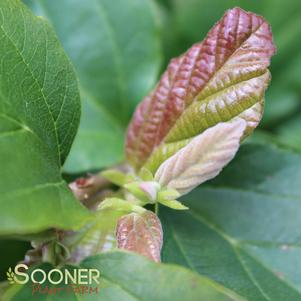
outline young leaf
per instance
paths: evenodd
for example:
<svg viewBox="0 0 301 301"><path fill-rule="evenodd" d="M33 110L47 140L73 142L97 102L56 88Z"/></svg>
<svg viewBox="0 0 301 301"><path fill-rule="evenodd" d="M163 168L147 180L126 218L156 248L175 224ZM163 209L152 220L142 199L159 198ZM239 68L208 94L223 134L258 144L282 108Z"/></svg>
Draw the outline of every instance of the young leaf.
<svg viewBox="0 0 301 301"><path fill-rule="evenodd" d="M190 142L192 138L220 122L225 122L239 116L247 121L247 127L245 135L249 134L261 119L264 93L270 79L270 75L267 69L270 63L270 58L275 52L270 28L263 18L252 13L246 12L239 8L235 8L226 12L222 19L213 27L203 42L196 44L180 57L172 60L154 91L139 105L128 128L126 147L127 158L137 171L145 165L153 174L164 161Z"/></svg>
<svg viewBox="0 0 301 301"><path fill-rule="evenodd" d="M155 179L163 186L176 190L182 195L187 193L200 184L218 175L222 168L232 160L236 153L239 147L241 138L246 128L246 122L239 118L231 122L220 123L210 128L192 140L191 142L168 159L160 166L155 175Z"/></svg>
<svg viewBox="0 0 301 301"><path fill-rule="evenodd" d="M261 125L266 125L270 128L278 125L280 121L285 120L297 111L300 103L301 55L300 49L301 23L301 2L297 0L268 0L264 1L234 0L223 1L219 0L187 0L183 1L172 1L173 5L173 9L170 27L164 27L165 35L171 36L171 27L177 34L176 38L168 45L171 50L176 46L177 52L182 51L185 45L189 45L198 40L200 36L204 36L211 26L224 11L234 5L238 5L247 10L254 11L263 15L268 20L272 27L275 43L279 51L273 60L271 67L273 78L271 85L268 90L265 98L266 100L265 111Z"/></svg>
<svg viewBox="0 0 301 301"><path fill-rule="evenodd" d="M146 211L144 208L137 205L131 202L123 200L124 199L114 198L108 198L106 199L100 203L99 208L101 210L108 209L108 208L112 209L116 211L126 211L131 212L131 211L139 213L142 213Z"/></svg>
<svg viewBox="0 0 301 301"><path fill-rule="evenodd" d="M121 187L125 184L127 179L126 180L126 175L122 172L116 169L108 169L110 170L106 170L102 172L101 173L101 174L104 178L108 180L114 184Z"/></svg>
<svg viewBox="0 0 301 301"><path fill-rule="evenodd" d="M78 263L87 257L111 250L116 248L116 237L115 235L118 219L126 214L133 212L143 213L147 210L124 200L115 198L109 198L102 201L95 213L95 217L92 221L87 223L77 231L65 231L60 233L60 238L59 243L64 249L68 250L68 255L61 261L71 263ZM34 250L30 250L25 258L28 263L36 263L35 261L40 262L42 257L44 262L52 262L51 259L57 258L60 253L56 253L55 257L51 251L51 244L40 244L36 245ZM46 256L49 252L48 261Z"/></svg>
<svg viewBox="0 0 301 301"><path fill-rule="evenodd" d="M147 169L146 168L142 168L139 173L140 178L145 181L154 181L154 177L152 173Z"/></svg>
<svg viewBox="0 0 301 301"><path fill-rule="evenodd" d="M119 219L116 232L118 248L124 249L136 252L149 258L157 262L160 262L160 254L163 242L163 233L161 223L157 215L150 211L146 211L141 214L133 213L126 215Z"/></svg>
<svg viewBox="0 0 301 301"><path fill-rule="evenodd" d="M158 194L158 202L163 205L176 210L184 210L189 209L189 208L185 206L180 202L176 200L176 199L180 197L181 195L177 190L173 189L162 189Z"/></svg>
<svg viewBox="0 0 301 301"><path fill-rule="evenodd" d="M176 200L170 200L162 199L164 200L160 200L160 204L161 204L168 207L172 209L179 210L185 210L189 209L188 207L184 205L180 202Z"/></svg>
<svg viewBox="0 0 301 301"><path fill-rule="evenodd" d="M18 234L38 232L50 227L69 228L78 228L88 219L89 213L73 196L61 176L62 165L67 156L78 126L80 115L80 102L76 76L70 63L59 43L53 31L43 18L35 17L19 0L1 0L0 5L0 58L1 62L0 73L0 205L0 234Z"/></svg>
<svg viewBox="0 0 301 301"><path fill-rule="evenodd" d="M100 210L96 213L96 217L92 222L88 223L78 231L65 231L61 241L70 251L70 257L68 262L74 263L78 263L87 257L111 250L115 249L117 244L115 235L116 225L119 218L130 211L126 210L115 210L115 208L106 208L102 210Z"/></svg>
<svg viewBox="0 0 301 301"><path fill-rule="evenodd" d="M160 189L160 184L155 181L144 181L146 182L140 181L142 182L132 182L125 185L124 187L137 198L142 201L146 203L151 202L149 203L154 203L157 199L158 193Z"/></svg>

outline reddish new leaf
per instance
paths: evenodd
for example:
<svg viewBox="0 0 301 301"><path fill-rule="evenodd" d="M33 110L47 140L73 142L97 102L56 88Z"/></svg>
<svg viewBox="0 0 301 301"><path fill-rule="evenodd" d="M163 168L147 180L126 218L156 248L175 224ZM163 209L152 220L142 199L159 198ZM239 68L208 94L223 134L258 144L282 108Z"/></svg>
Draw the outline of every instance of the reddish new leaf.
<svg viewBox="0 0 301 301"><path fill-rule="evenodd" d="M222 19L212 28L203 42L194 45L185 53L177 59L172 60L155 89L143 101L138 107L129 126L127 135L126 150L128 160L137 171L144 165L154 173L160 164L187 144L192 138L220 122L225 122L239 116L247 121L246 136L256 127L262 116L264 92L268 84L270 76L267 68L270 63L270 58L275 52L270 27L262 17L238 8L234 8L226 12Z"/></svg>
<svg viewBox="0 0 301 301"><path fill-rule="evenodd" d="M120 218L118 222L116 234L117 238L118 248L124 249L138 253L147 257L157 262L160 262L160 254L162 246L163 240L163 232L162 228L161 223L157 215L150 211L146 211L142 214L132 213L124 216Z"/></svg>

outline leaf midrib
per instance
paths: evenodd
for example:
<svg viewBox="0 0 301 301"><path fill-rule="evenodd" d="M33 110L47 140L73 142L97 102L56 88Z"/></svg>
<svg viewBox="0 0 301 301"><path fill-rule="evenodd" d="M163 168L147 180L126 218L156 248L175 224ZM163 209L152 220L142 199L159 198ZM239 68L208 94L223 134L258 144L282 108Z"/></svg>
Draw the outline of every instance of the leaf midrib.
<svg viewBox="0 0 301 301"><path fill-rule="evenodd" d="M30 188L25 188L13 191L9 193L5 193L1 195L1 198L8 199L15 197L19 197L20 196L29 194L35 191L42 190L46 188L53 187L59 187L66 184L63 180L59 182L54 182L48 183L38 184L34 186L30 186Z"/></svg>
<svg viewBox="0 0 301 301"><path fill-rule="evenodd" d="M244 265L238 255L239 254L239 250L243 241L238 240L235 238L231 237L213 223L206 217L200 214L200 212L193 212L193 210L192 206L188 212L188 214L189 214L195 219L199 221L208 227L226 241L228 244L233 250L236 255L237 253L237 258L242 267L246 272L248 277L252 283L256 286L265 299L266 299L266 293L262 294L262 290L264 292L256 280L256 283L252 282L253 280L253 276L251 272L246 270L245 263ZM247 250L243 249L246 253L256 261L259 265L270 273L274 276L274 272L268 267L260 260L253 255L248 252ZM301 292L295 287L290 283L282 279L277 278L278 280L293 289L301 296ZM249 273L251 273L252 277L250 277Z"/></svg>
<svg viewBox="0 0 301 301"><path fill-rule="evenodd" d="M0 117L4 118L14 123L20 127L19 131L20 133L23 128L23 133L27 133L25 132L32 134L35 138L39 140L41 144L47 147L48 150L48 145L42 139L38 134L25 124L24 124L18 120L13 117L6 114L0 112ZM0 134L0 139L1 137L1 132ZM18 132L16 131L15 131L16 133ZM0 91L1 93L1 89Z"/></svg>
<svg viewBox="0 0 301 301"><path fill-rule="evenodd" d="M197 98L200 93L212 82L219 72L223 69L226 64L237 52L241 47L244 44L248 41L251 36L257 32L264 23L260 23L255 30L250 33L246 39L239 44L232 54L231 54L227 57L223 63L209 79L205 85L200 92L196 95L185 109L178 118L179 119L184 112L196 101L198 101ZM143 164L142 165L149 161L152 156L159 147L164 143L166 138L172 130L176 125L176 123L175 123L161 140L161 142L157 145L155 145L153 149L146 159L145 159ZM152 106L149 106L147 116L148 114L149 116L150 110ZM162 118L158 127L159 128L160 128L163 120ZM183 60L177 70L177 73L183 63ZM211 96L211 94L206 96L206 99ZM218 94L219 91L214 92ZM165 104L165 109L166 107L167 101ZM239 84L240 82L236 83L234 84ZM189 82L189 84L191 79L190 77ZM195 61L194 65L194 67L196 63ZM230 86L228 88L232 86L230 84ZM205 40L207 37L206 35Z"/></svg>
<svg viewBox="0 0 301 301"><path fill-rule="evenodd" d="M172 235L176 243L186 262L188 267L199 274L199 273L195 267L194 264L192 264L184 249L181 242L180 241L177 237L176 234L176 232L172 224L173 223L169 223L170 228L171 226L172 231ZM215 229L209 228L217 232L220 237L221 235L223 239L224 238L232 248L231 242L230 244L227 238L226 240L225 238L224 235L221 234L221 232L215 230ZM251 283L253 283L248 274L247 275L248 277L251 281ZM241 298L245 298L243 296L239 295ZM206 277L210 278L209 277L208 274ZM188 212L192 215L190 211ZM237 294L238 294L238 292L234 292ZM243 267L244 271L246 270ZM193 217L196 219L194 216ZM203 223L206 225L204 222ZM235 253L235 250L234 251Z"/></svg>
<svg viewBox="0 0 301 301"><path fill-rule="evenodd" d="M34 75L31 69L29 64L26 61L22 53L19 49L15 43L8 34L3 27L1 23L0 28L6 38L16 50L16 54L20 57L25 67L29 72L31 76L31 77L37 85L39 89L38 90L43 99L46 106L49 114L52 120L56 140L56 144L58 159L58 164L60 164L61 160L61 147L59 142L57 126L53 115L52 114L50 107L47 101L46 97L40 84L38 80ZM40 23L43 24L43 29L45 36L45 41L47 41L47 34L45 30L45 26L44 21ZM20 12L24 21L25 23L25 21L22 9ZM2 9L0 9L3 21L5 19L3 15ZM45 59L47 59L47 50L46 53ZM44 75L47 74L45 70ZM24 30L25 32L25 28L24 26Z"/></svg>
<svg viewBox="0 0 301 301"><path fill-rule="evenodd" d="M105 277L102 273L102 279L104 279L109 283L113 284L113 285L118 287L119 288L123 291L125 292L134 299L138 301L144 301L142 300L149 301L146 299L142 299L138 296L136 295L123 285L118 282L115 281L117 280L113 280L106 276Z"/></svg>
<svg viewBox="0 0 301 301"><path fill-rule="evenodd" d="M271 300L259 283L258 283L256 279L252 273L249 269L248 265L246 264L240 254L238 249L234 247L230 244L242 268L245 272L247 276L250 280L253 283L265 300L269 301Z"/></svg>
<svg viewBox="0 0 301 301"><path fill-rule="evenodd" d="M244 84L253 79L258 78L269 72L267 70L263 72L260 72L254 76L255 75L248 76L240 81L239 82L235 82L209 95L208 95L201 99L196 101L196 102L208 104L212 99L212 98L217 96L218 95L231 88L239 87L241 85L243 86ZM194 138L200 135L202 132L190 137L186 137L182 139L173 139L169 138L167 141L166 139L174 127L176 127L176 122L173 127L170 130L168 134L164 137L164 141L161 142L167 145L177 143L186 142L187 140L187 143L193 139ZM248 107L240 112L235 116L225 120L225 122L233 120L235 118L247 110L253 107L256 103L256 102L252 103ZM220 114L219 110L216 110L217 114ZM228 109L226 105L224 109ZM189 108L187 107L188 108L184 110L186 111ZM192 102L191 106L194 102ZM231 114L230 112L229 117Z"/></svg>
<svg viewBox="0 0 301 301"><path fill-rule="evenodd" d="M18 128L18 129L2 132L0 132L0 139L6 137L14 135L29 132L24 128Z"/></svg>

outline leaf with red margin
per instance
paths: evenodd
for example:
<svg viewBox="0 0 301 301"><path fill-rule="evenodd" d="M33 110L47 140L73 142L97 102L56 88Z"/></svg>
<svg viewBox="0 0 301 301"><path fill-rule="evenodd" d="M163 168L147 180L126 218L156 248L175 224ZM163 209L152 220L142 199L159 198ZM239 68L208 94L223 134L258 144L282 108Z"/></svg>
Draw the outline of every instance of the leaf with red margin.
<svg viewBox="0 0 301 301"><path fill-rule="evenodd" d="M212 28L203 42L193 45L188 51L178 58L172 60L155 89L143 101L138 107L129 126L127 135L126 146L127 159L137 171L144 165L154 173L163 162L191 141L191 139L220 122L226 122L238 116L247 121L246 137L256 127L262 117L264 92L271 78L268 69L270 58L275 52L270 26L262 17L238 8L235 8L227 11L220 21Z"/></svg>

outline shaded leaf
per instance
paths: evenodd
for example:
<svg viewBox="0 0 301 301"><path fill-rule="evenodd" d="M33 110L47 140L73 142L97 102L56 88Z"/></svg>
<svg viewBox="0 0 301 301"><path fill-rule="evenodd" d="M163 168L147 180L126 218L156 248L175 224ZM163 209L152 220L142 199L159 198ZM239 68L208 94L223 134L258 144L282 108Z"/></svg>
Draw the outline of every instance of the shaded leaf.
<svg viewBox="0 0 301 301"><path fill-rule="evenodd" d="M248 122L248 128L246 133L248 135L261 119L264 93L270 77L267 68L270 62L270 57L275 51L269 26L260 16L236 8L226 12L222 19L212 28L203 42L196 44L180 57L172 60L154 91L139 105L133 118L128 130L126 147L128 159L137 170L144 164L151 172L155 172L159 165L178 150L187 144L195 136L201 133L208 128L222 121L227 121L249 110L245 117Z"/></svg>
<svg viewBox="0 0 301 301"><path fill-rule="evenodd" d="M298 115L293 118L292 118L286 122L282 123L276 130L276 136L279 141L295 149L300 152L301 152L301 116L299 113Z"/></svg>
<svg viewBox="0 0 301 301"><path fill-rule="evenodd" d="M110 166L124 160L123 142L125 128L136 104L145 96L154 84L160 67L161 57L159 26L153 2L148 0L112 0L60 0L59 5L54 0L34 0L29 2L34 6L39 6L38 13L42 13L50 20L75 67L80 81L80 88L83 101L83 112L81 125L69 158L65 167L67 171L76 172Z"/></svg>
<svg viewBox="0 0 301 301"><path fill-rule="evenodd" d="M161 258L160 254L163 242L163 235L161 223L159 219L156 214L150 211L146 211L140 214L134 213L126 215L119 219L117 226L116 233L118 248L127 250L135 252L145 256L157 262L160 262Z"/></svg>
<svg viewBox="0 0 301 301"><path fill-rule="evenodd" d="M8 278L7 277L6 271L12 272L11 266L12 267L14 267L18 261L19 262L24 257L24 253L30 248L30 244L26 242L22 241L19 241L11 239L4 240L0 239L1 258L0 263L1 267L0 274L0 283ZM0 286L1 288L1 283Z"/></svg>
<svg viewBox="0 0 301 301"><path fill-rule="evenodd" d="M242 136L246 128L246 122L241 118L227 123L220 123L206 130L201 134L195 138L188 144L168 159L160 166L155 175L155 179L162 185L171 189L174 189L182 195L189 192L200 184L218 175L224 166L228 164L234 157L239 147Z"/></svg>
<svg viewBox="0 0 301 301"><path fill-rule="evenodd" d="M162 254L162 261L180 264L207 276L251 301L295 301L301 299L300 248L300 231L301 197L300 187L301 173L301 156L274 146L249 144L241 147L240 152L229 166L217 178L207 185L197 189L182 199L185 205L189 206L190 210L175 213L171 210L160 210L165 234L164 239L165 243Z"/></svg>
<svg viewBox="0 0 301 301"><path fill-rule="evenodd" d="M67 156L78 126L80 114L80 103L76 77L68 59L60 46L54 33L45 20L34 16L19 0L3 0L0 4L0 58L2 62L0 69L0 170L1 179L0 184L0 234L19 234L37 232L50 227L67 228L79 228L90 216L83 206L74 198L60 174L62 164Z"/></svg>

